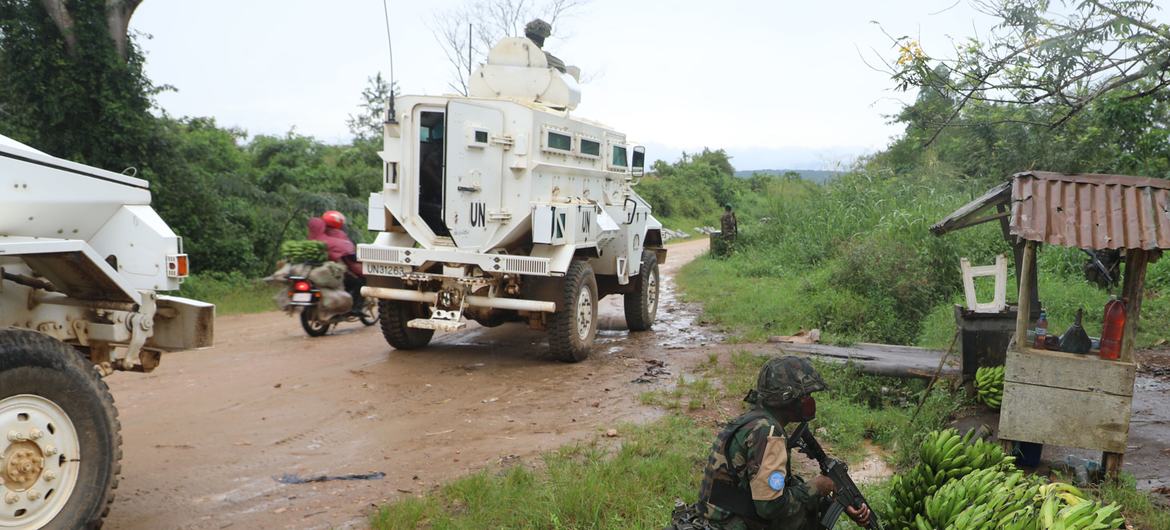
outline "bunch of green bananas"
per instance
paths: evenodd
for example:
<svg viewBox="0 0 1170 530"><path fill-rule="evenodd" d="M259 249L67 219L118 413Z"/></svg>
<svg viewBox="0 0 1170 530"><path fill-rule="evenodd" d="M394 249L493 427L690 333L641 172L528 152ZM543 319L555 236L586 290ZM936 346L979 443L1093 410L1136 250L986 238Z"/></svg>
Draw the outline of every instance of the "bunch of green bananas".
<svg viewBox="0 0 1170 530"><path fill-rule="evenodd" d="M955 428L928 433L919 449L920 462L904 474L896 475L891 482L891 505L888 509L894 528L915 529L917 517L924 512L925 501L950 481L966 476L976 470L1007 467L1014 459L1005 455L999 445L981 440L973 440L973 430L961 436Z"/></svg>
<svg viewBox="0 0 1170 530"><path fill-rule="evenodd" d="M981 367L977 369L975 376L975 384L978 400L990 407L990 408L998 410L1000 407L1002 399L1004 382L1004 365L991 367Z"/></svg>
<svg viewBox="0 0 1170 530"><path fill-rule="evenodd" d="M281 253L284 258L292 263L320 263L328 260L328 256L326 250L326 246L323 242L311 240L290 240L282 243L281 248Z"/></svg>
<svg viewBox="0 0 1170 530"><path fill-rule="evenodd" d="M971 529L982 528L1003 528L1007 522L1015 519L1017 511L1031 507L1040 487L1040 481L1021 472L1004 466L975 471L959 479L947 483L924 503L925 512L915 518L916 529L937 528Z"/></svg>
<svg viewBox="0 0 1170 530"><path fill-rule="evenodd" d="M1040 479L1017 470L992 468L977 471L943 486L925 502L925 514L919 514L915 519L915 530L939 529L956 530L996 529L1017 530L1112 530L1121 527L1124 522L1119 506L1112 504L1105 506L1087 499L1080 490L1067 483L1044 483Z"/></svg>

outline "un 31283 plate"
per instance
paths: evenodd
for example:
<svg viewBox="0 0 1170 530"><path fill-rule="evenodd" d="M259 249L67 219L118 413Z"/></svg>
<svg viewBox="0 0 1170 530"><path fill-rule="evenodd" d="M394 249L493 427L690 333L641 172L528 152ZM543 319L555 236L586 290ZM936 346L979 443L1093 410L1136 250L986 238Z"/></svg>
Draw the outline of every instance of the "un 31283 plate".
<svg viewBox="0 0 1170 530"><path fill-rule="evenodd" d="M363 270L366 275L400 277L410 272L411 268L402 266L365 262L363 262Z"/></svg>

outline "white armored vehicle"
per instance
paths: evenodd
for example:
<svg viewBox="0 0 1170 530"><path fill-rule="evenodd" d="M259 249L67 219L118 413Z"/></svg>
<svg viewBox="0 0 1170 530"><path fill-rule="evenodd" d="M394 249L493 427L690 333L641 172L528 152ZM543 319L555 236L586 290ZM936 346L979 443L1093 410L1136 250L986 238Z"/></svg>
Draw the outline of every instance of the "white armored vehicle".
<svg viewBox="0 0 1170 530"><path fill-rule="evenodd" d="M592 348L598 325L598 300L608 294L623 294L627 327L636 331L649 329L657 313L659 264L665 260L660 224L651 214L650 206L632 190L632 183L643 174L644 148L630 144L623 133L570 115L581 97L572 68L550 67L550 59L532 39L505 38L491 50L486 63L472 77L469 96L400 96L392 102L381 155L385 163L383 191L370 197L370 229L380 232L374 244L359 245L358 254L369 283L362 293L379 299L384 338L398 350L425 347L435 330L458 330L470 319L488 327L515 320L548 331L551 354L565 361L582 361Z"/></svg>
<svg viewBox="0 0 1170 530"><path fill-rule="evenodd" d="M99 526L109 507L120 467L121 440L114 402L102 377L116 370L149 372L159 365L161 352L210 346L215 309L211 304L161 295L159 291L176 290L189 267L180 240L151 207L147 181L58 159L0 136L0 441L0 528L89 528Z"/></svg>

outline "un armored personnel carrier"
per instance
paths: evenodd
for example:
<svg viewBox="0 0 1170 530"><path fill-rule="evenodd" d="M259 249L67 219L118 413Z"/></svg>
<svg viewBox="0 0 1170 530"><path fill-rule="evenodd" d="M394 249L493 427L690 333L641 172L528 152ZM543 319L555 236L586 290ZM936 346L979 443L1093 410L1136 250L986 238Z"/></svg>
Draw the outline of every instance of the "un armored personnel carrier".
<svg viewBox="0 0 1170 530"><path fill-rule="evenodd" d="M381 232L374 243L357 248L369 284L362 293L379 299L384 338L397 349L419 348L428 344L435 330L453 331L463 327L467 318L489 327L515 320L548 332L550 353L566 362L585 360L595 340L599 298L612 294L623 295L627 325L633 331L648 330L657 316L659 266L666 258L660 224L632 187L645 168L644 148L632 144L617 130L570 115L581 99L574 68L564 66L529 38L504 38L490 52L485 64L471 76L470 96L400 96L392 102L381 155L385 163L383 191L370 196L370 229Z"/></svg>
<svg viewBox="0 0 1170 530"><path fill-rule="evenodd" d="M158 293L177 289L189 266L179 239L151 207L148 185L143 180L59 159L0 136L0 529L19 528L77 529L99 527L111 503L120 467L121 440L114 402L102 377L116 370L149 372L159 365L161 353L210 346L215 306Z"/></svg>

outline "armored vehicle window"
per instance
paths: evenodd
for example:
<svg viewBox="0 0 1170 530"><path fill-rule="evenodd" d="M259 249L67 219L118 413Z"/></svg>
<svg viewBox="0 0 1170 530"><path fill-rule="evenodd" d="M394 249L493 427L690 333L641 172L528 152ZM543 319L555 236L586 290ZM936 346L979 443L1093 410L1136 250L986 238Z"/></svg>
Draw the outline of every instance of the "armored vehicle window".
<svg viewBox="0 0 1170 530"><path fill-rule="evenodd" d="M625 146L614 145L613 148L613 155L612 166L623 167L623 168L628 166L627 157L627 150Z"/></svg>
<svg viewBox="0 0 1170 530"><path fill-rule="evenodd" d="M582 138L580 141L580 150L582 154L596 157L600 156L601 145L600 142Z"/></svg>
<svg viewBox="0 0 1170 530"><path fill-rule="evenodd" d="M424 111L420 113L419 128L419 157L418 179L419 185L418 204L420 216L437 236L449 236L449 231L443 220L444 198L443 194L444 178L444 137L445 113L435 111Z"/></svg>
<svg viewBox="0 0 1170 530"><path fill-rule="evenodd" d="M572 150L572 136L551 131L548 131L548 138L547 147L551 149L570 151Z"/></svg>
<svg viewBox="0 0 1170 530"><path fill-rule="evenodd" d="M474 133L474 142L486 144L488 141L488 132L483 130L476 130Z"/></svg>

